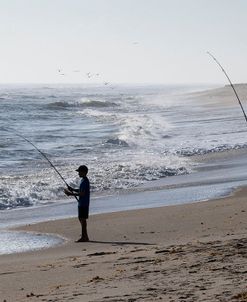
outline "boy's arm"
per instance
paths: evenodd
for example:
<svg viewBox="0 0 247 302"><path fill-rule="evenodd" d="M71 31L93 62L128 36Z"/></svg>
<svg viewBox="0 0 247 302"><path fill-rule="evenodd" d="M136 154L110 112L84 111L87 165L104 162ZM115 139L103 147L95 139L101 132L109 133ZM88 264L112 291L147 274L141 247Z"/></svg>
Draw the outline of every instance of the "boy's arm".
<svg viewBox="0 0 247 302"><path fill-rule="evenodd" d="M77 197L83 196L85 195L85 191L78 192L80 191L76 189L74 189L72 190L76 192L73 192L67 189L65 189L64 192L67 196L79 196Z"/></svg>
<svg viewBox="0 0 247 302"><path fill-rule="evenodd" d="M85 183L81 183L80 188L81 189L75 189L69 186L68 185L68 189L65 189L64 192L67 196L71 196L82 197L86 195L86 185Z"/></svg>
<svg viewBox="0 0 247 302"><path fill-rule="evenodd" d="M72 192L76 192L79 193L79 189L75 189L70 186L68 186L68 190Z"/></svg>

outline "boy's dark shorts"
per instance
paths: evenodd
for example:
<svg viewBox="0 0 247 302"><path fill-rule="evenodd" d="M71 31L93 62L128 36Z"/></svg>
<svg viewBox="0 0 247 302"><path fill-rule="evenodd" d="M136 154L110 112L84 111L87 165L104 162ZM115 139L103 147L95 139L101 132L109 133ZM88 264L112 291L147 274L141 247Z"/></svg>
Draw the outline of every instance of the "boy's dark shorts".
<svg viewBox="0 0 247 302"><path fill-rule="evenodd" d="M88 219L89 211L89 207L78 207L78 218Z"/></svg>

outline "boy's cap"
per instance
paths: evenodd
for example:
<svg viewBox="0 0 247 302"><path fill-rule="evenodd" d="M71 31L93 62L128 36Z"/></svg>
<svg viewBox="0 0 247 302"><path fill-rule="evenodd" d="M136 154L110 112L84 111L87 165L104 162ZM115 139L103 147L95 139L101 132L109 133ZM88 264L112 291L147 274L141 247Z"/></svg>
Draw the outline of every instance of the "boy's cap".
<svg viewBox="0 0 247 302"><path fill-rule="evenodd" d="M88 170L87 166L83 165L79 166L76 170L77 172L82 171L88 172Z"/></svg>

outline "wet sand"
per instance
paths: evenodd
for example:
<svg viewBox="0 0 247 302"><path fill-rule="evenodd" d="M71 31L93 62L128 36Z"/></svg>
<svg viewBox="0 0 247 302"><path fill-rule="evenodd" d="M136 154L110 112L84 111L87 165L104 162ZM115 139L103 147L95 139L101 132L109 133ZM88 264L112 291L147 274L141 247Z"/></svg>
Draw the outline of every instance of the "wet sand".
<svg viewBox="0 0 247 302"><path fill-rule="evenodd" d="M236 191L234 195L221 199L190 204L96 215L91 216L88 222L88 226L91 242L85 243L74 243L80 232L79 224L76 218L46 222L38 224L21 227L20 230L53 234L57 234L67 239L63 245L43 250L17 254L0 256L0 289L2 301L136 301L247 301L247 268L246 264L247 254L247 204L246 200L247 188L243 188Z"/></svg>

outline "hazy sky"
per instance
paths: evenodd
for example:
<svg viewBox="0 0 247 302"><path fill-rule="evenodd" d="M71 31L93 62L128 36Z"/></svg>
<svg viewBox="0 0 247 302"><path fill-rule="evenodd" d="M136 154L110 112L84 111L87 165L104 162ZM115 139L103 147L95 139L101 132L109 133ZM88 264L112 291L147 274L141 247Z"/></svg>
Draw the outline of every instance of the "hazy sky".
<svg viewBox="0 0 247 302"><path fill-rule="evenodd" d="M0 18L1 22L0 31L1 42L0 53L0 83L14 82L71 83L99 82L154 83L222 83L226 82L224 75L205 51L211 51L218 59L228 72L233 82L247 82L247 0L0 0ZM90 72L89 77L85 74Z"/></svg>

